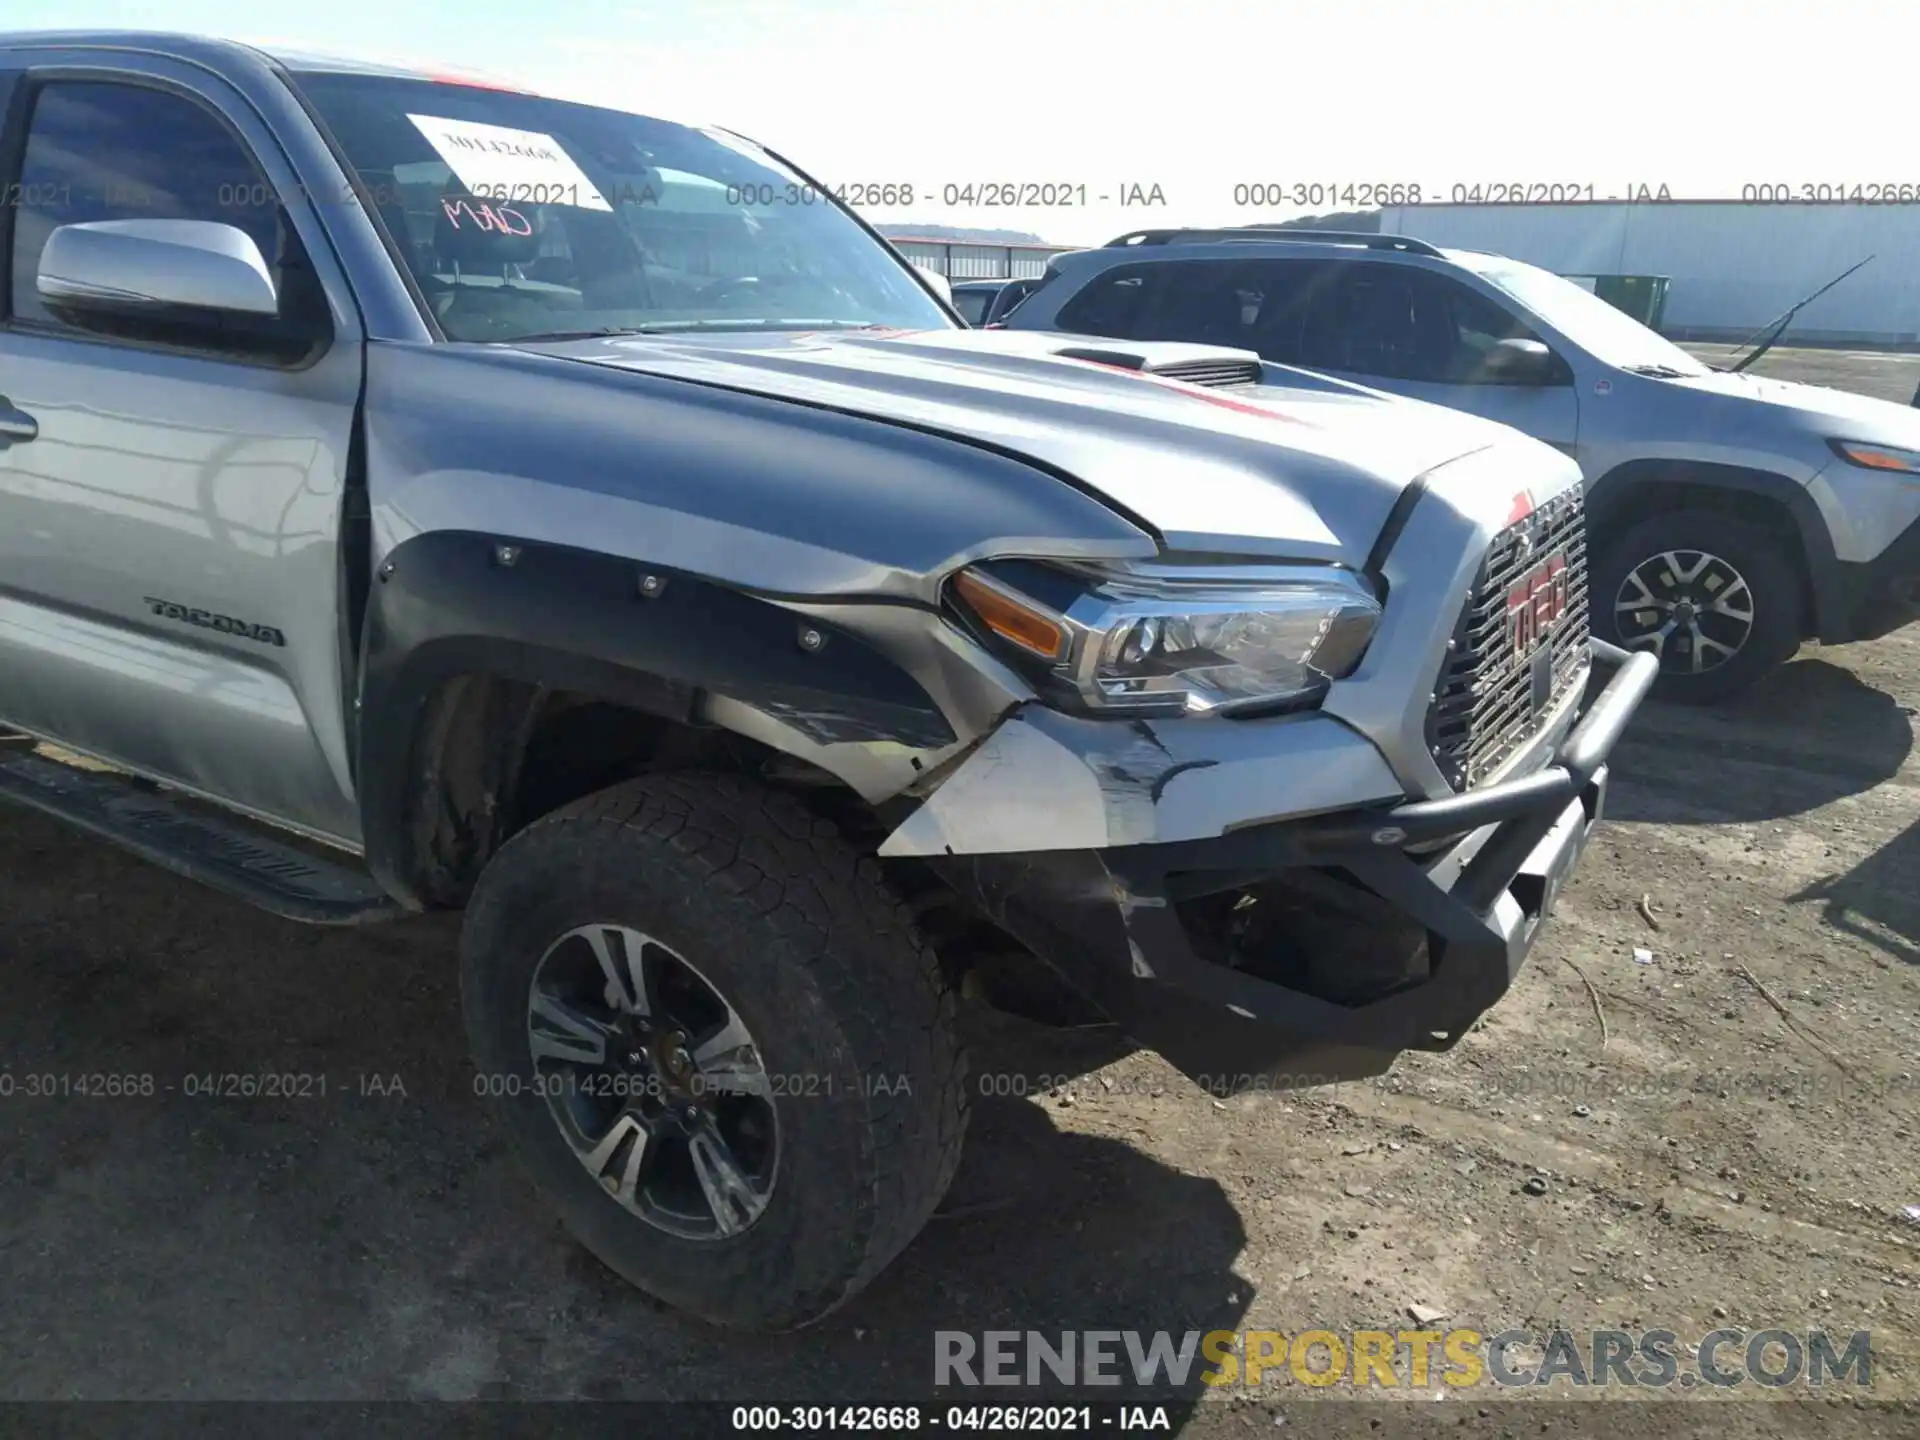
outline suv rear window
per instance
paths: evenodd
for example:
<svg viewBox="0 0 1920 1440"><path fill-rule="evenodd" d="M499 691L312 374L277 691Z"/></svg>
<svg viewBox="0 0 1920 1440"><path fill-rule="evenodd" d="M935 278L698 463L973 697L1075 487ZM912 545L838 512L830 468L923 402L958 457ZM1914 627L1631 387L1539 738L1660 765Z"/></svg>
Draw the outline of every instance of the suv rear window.
<svg viewBox="0 0 1920 1440"><path fill-rule="evenodd" d="M1057 322L1060 329L1127 339L1177 341L1254 350L1264 358L1282 363L1300 363L1303 316L1328 266L1323 262L1284 260L1180 261L1120 267L1099 277L1062 309Z"/></svg>
<svg viewBox="0 0 1920 1440"><path fill-rule="evenodd" d="M1072 332L1116 338L1145 338L1138 329L1144 314L1143 304L1150 288L1156 288L1162 266L1140 265L1120 268L1101 274L1061 309L1056 321L1058 328Z"/></svg>

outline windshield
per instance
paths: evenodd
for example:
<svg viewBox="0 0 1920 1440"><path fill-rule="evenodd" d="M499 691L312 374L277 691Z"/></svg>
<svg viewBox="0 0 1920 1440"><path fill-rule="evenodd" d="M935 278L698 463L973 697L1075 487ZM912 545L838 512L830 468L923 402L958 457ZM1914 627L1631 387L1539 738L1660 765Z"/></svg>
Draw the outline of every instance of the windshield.
<svg viewBox="0 0 1920 1440"><path fill-rule="evenodd" d="M833 201L754 146L734 137L611 110L523 94L427 80L342 73L308 73L295 77L381 214L405 263L449 339L493 342L618 331L862 327L949 329L955 324L910 272Z"/></svg>
<svg viewBox="0 0 1920 1440"><path fill-rule="evenodd" d="M1622 369L1667 369L1686 376L1705 375L1710 371L1695 358L1611 304L1563 277L1530 265L1460 257L1478 273L1572 343L1605 364Z"/></svg>

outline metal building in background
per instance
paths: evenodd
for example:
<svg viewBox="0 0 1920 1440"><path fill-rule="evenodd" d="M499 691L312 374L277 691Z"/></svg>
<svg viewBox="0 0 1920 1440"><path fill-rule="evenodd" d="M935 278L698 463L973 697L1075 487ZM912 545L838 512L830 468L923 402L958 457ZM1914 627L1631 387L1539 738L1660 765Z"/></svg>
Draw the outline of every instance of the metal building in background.
<svg viewBox="0 0 1920 1440"><path fill-rule="evenodd" d="M915 237L888 236L889 240L911 263L933 269L953 280L1030 278L1042 275L1048 258L1073 247L1021 244L997 244Z"/></svg>
<svg viewBox="0 0 1920 1440"><path fill-rule="evenodd" d="M1564 274L1670 276L1662 329L1672 338L1710 340L1741 340L1867 255L1873 261L1802 311L1791 330L1794 340L1818 343L1906 346L1920 341L1920 205L1674 202L1483 205L1437 204L1386 208L1381 219L1383 232L1416 236L1439 246L1499 253Z"/></svg>

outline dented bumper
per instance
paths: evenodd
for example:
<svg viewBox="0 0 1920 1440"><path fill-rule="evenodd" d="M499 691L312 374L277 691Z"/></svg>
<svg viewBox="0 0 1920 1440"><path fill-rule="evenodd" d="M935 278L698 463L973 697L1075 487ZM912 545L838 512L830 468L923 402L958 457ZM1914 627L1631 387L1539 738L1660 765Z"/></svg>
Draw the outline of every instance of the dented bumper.
<svg viewBox="0 0 1920 1440"><path fill-rule="evenodd" d="M949 806L942 833L898 831L888 845L911 844L1001 925L1049 963L1131 1035L1216 1093L1313 1085L1381 1073L1403 1049L1447 1050L1510 985L1605 808L1608 755L1655 677L1657 662L1594 642L1596 658L1619 669L1578 719L1550 763L1528 775L1439 800L1350 804L1307 818L1261 823L1260 768L1231 753L1183 770L1161 753L1154 784L1132 810L1111 800L1127 788L1105 775L1099 805L1076 791L1080 766L1029 770L1034 843L968 847L964 805ZM1196 789L1183 809L1169 805L1182 781L1193 788L1222 768L1241 790L1249 823L1184 838L1176 831L1202 810ZM1286 773L1322 777L1330 792L1367 774L1361 760L1327 732L1302 725L1300 733L1325 746L1322 764ZM1062 846L1062 826L1083 828L1092 843Z"/></svg>

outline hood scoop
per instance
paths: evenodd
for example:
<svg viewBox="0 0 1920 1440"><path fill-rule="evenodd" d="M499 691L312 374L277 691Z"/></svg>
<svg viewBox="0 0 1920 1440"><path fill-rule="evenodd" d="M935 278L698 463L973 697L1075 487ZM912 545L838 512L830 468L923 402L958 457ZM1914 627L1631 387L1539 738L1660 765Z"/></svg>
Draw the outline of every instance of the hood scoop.
<svg viewBox="0 0 1920 1440"><path fill-rule="evenodd" d="M1126 350L1076 346L1053 351L1057 356L1124 369L1209 388L1236 389L1258 386L1263 378L1262 362L1256 357L1242 352L1226 351L1209 356L1154 362L1141 353Z"/></svg>

